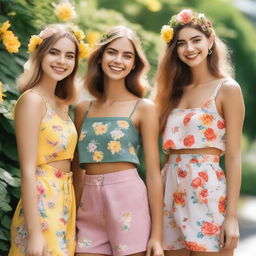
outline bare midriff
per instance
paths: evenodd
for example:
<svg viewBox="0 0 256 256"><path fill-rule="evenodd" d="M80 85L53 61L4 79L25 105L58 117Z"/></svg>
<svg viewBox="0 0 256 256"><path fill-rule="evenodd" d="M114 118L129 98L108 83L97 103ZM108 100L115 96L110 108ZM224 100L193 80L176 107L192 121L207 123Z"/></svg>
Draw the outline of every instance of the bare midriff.
<svg viewBox="0 0 256 256"><path fill-rule="evenodd" d="M66 160L62 160L54 161L46 164L60 170L64 172L70 172L71 160L69 159L64 159Z"/></svg>
<svg viewBox="0 0 256 256"><path fill-rule="evenodd" d="M88 163L84 165L86 172L86 174L91 175L95 175L112 173L125 170L130 169L136 168L136 165L132 163L128 162L115 162L111 163Z"/></svg>
<svg viewBox="0 0 256 256"><path fill-rule="evenodd" d="M192 149L177 149L179 150L172 149L170 150L170 154L207 154L220 156L222 152L220 149L214 148L202 148L194 149L190 148Z"/></svg>

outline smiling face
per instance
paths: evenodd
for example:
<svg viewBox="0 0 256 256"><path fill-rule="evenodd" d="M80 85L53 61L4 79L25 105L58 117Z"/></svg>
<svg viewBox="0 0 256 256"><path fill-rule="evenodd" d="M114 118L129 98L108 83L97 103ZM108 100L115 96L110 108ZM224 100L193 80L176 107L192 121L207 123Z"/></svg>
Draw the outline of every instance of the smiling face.
<svg viewBox="0 0 256 256"><path fill-rule="evenodd" d="M179 32L177 43L177 52L179 59L190 67L195 67L203 63L207 63L208 50L211 49L212 45L212 37L208 38L200 31L194 28L190 27L183 27Z"/></svg>
<svg viewBox="0 0 256 256"><path fill-rule="evenodd" d="M105 77L106 77L111 80L120 80L125 79L130 72L134 67L135 57L135 51L133 46L129 39L125 37L121 37L116 39L112 42L108 44L103 53L101 64Z"/></svg>
<svg viewBox="0 0 256 256"><path fill-rule="evenodd" d="M62 38L60 38L52 47L51 46L44 56L42 60L41 66L43 71L42 76L44 79L46 78L50 80L56 81L60 81L62 80L71 74L73 70L75 65L76 47L74 43L69 38L65 37Z"/></svg>

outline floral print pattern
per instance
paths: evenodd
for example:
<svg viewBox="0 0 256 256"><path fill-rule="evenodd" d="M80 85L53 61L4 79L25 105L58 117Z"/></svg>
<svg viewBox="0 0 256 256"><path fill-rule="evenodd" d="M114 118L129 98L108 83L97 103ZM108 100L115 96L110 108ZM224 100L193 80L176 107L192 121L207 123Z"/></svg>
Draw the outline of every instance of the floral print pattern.
<svg viewBox="0 0 256 256"><path fill-rule="evenodd" d="M120 117L106 118L85 118L81 129L78 146L79 150L79 157L80 163L95 162L116 162L120 161L131 162L139 165L139 160L138 155L140 147L140 137L133 124L131 119L123 117L119 118Z"/></svg>
<svg viewBox="0 0 256 256"><path fill-rule="evenodd" d="M75 244L74 240L75 236L75 205L74 192L72 182L71 173L65 173L48 165L41 165L36 171L37 187L38 209L41 229L47 242L48 250L48 255L61 255L65 256L74 255ZM26 245L28 236L28 231L25 223L22 205L22 200L20 200L16 209L11 227L11 248L8 256L25 256Z"/></svg>
<svg viewBox="0 0 256 256"><path fill-rule="evenodd" d="M165 186L164 205L164 249L170 249L175 250L185 248L192 251L213 252L219 251L219 240L220 228L224 219L226 204L226 181L224 173L219 165L219 159L217 156L200 154L201 155L180 154L182 155L171 155L168 162L162 170L162 174Z"/></svg>
<svg viewBox="0 0 256 256"><path fill-rule="evenodd" d="M214 147L220 149L223 153L225 150L225 122L223 118L218 114L215 102L215 98L218 91L221 85L220 83L216 89L213 95L204 103L202 107L197 108L185 109L174 108L170 113L168 117L165 129L163 135L163 151L168 154L170 149L198 148Z"/></svg>
<svg viewBox="0 0 256 256"><path fill-rule="evenodd" d="M124 212L126 213L123 213L120 219L121 225L121 229L124 231L128 231L131 225L132 217L133 219L133 214L129 212Z"/></svg>

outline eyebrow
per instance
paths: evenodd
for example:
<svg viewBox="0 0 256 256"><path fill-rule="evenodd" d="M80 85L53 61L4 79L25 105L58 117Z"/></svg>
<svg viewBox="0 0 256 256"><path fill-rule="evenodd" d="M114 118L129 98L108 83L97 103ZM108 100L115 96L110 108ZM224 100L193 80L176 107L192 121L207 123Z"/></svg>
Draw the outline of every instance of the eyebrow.
<svg viewBox="0 0 256 256"><path fill-rule="evenodd" d="M193 40L197 38L201 38L203 36L199 35L195 35L197 36L194 36L190 38L189 39L189 40ZM185 41L184 39L183 39L181 39L176 42Z"/></svg>
<svg viewBox="0 0 256 256"><path fill-rule="evenodd" d="M55 48L51 48L50 50L55 50L53 51L61 52L59 49ZM68 54L74 54L75 56L75 52L71 51L65 52Z"/></svg>
<svg viewBox="0 0 256 256"><path fill-rule="evenodd" d="M113 48L110 47L105 50L111 50L115 52L117 52L119 51ZM134 53L129 51L124 51L125 54L129 54L134 55Z"/></svg>

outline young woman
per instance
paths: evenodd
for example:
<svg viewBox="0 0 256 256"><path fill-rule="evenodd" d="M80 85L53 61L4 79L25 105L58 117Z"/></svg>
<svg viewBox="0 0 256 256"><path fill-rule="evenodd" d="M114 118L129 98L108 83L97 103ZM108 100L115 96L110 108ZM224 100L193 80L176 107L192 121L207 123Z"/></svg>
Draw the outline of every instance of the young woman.
<svg viewBox="0 0 256 256"><path fill-rule="evenodd" d="M163 136L163 149L169 159L162 171L165 185L164 204L164 247L167 256L176 255L182 256L193 255L219 255L226 256L233 255L233 250L237 246L239 234L237 215L237 205L240 187L240 167L241 163L240 144L244 114L244 107L241 90L237 82L230 78L231 68L225 46L216 35L209 20L201 13L196 13L191 10L183 10L171 18L170 23L162 28L162 37L167 45L159 65L157 78L158 88L156 101L160 112L160 130ZM226 176L219 165L219 157L225 153Z"/></svg>
<svg viewBox="0 0 256 256"><path fill-rule="evenodd" d="M148 67L148 63L142 52L138 39L133 31L123 26L119 26L112 29L102 37L98 47L91 54L88 61L88 69L84 85L95 100L81 103L76 107L75 124L80 133L78 146L80 167L86 170L86 176L82 170L76 170L76 179L75 185L77 197L80 202L77 217L77 240L76 255L145 255L145 251L151 252L155 255L162 255L161 243L162 199L162 184L159 166L159 161L157 141L158 135L158 117L153 103L148 100L142 98L144 90L142 80L144 74ZM141 140L145 154L147 171L147 190L135 167L139 166L138 152L141 146Z"/></svg>
<svg viewBox="0 0 256 256"><path fill-rule="evenodd" d="M23 93L18 100L15 109L15 123L17 142L21 173L21 199L14 214L11 230L11 248L8 256L29 256L64 255L69 256L74 255L75 243L75 200L70 169L70 162L73 156L77 140L77 135L75 127L68 115L68 104L74 96L74 78L78 66L79 42L75 35L67 25L55 24L47 27L37 36L32 36L29 46L31 54L28 62L25 66L25 70L18 80L19 90Z"/></svg>

